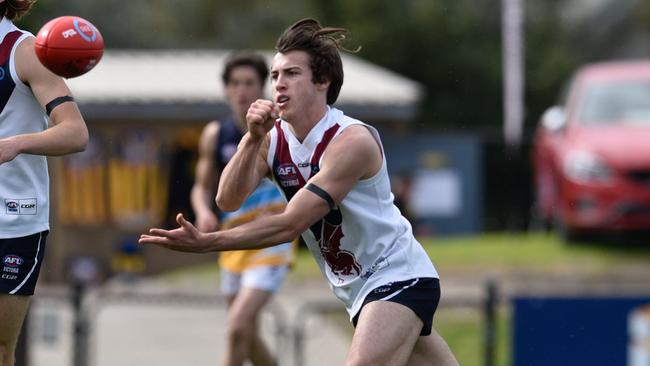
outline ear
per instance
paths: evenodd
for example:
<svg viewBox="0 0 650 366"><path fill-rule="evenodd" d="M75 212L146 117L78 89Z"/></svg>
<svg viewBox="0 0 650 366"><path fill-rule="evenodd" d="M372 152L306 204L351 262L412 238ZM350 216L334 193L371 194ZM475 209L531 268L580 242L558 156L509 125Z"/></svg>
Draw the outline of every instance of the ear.
<svg viewBox="0 0 650 366"><path fill-rule="evenodd" d="M329 80L325 80L324 82L315 84L318 91L322 91L327 92L328 89L331 83L331 81Z"/></svg>

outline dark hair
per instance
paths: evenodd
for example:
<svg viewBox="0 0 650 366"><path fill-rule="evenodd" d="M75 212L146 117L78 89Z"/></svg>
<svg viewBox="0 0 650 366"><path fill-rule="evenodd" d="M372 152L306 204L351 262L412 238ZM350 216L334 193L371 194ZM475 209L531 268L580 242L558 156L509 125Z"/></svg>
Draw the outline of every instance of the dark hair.
<svg viewBox="0 0 650 366"><path fill-rule="evenodd" d="M257 73L260 79L262 86L264 86L269 74L269 70L265 58L260 54L249 51L240 51L230 55L227 59L224 69L221 76L224 85L227 85L230 81L231 74L234 69L241 66L245 66L252 67Z"/></svg>
<svg viewBox="0 0 650 366"><path fill-rule="evenodd" d="M19 19L30 11L36 0L6 0L2 3L0 3L0 14L12 21Z"/></svg>
<svg viewBox="0 0 650 366"><path fill-rule="evenodd" d="M276 43L276 50L281 53L287 53L291 51L297 50L306 52L310 57L310 65L313 76L311 82L318 83L331 82L327 91L327 104L332 104L336 102L342 86L344 77L342 64L339 50L344 48L339 44L345 37L347 30L343 28L338 28L322 27L317 20L310 18L306 18L297 22L285 30Z"/></svg>

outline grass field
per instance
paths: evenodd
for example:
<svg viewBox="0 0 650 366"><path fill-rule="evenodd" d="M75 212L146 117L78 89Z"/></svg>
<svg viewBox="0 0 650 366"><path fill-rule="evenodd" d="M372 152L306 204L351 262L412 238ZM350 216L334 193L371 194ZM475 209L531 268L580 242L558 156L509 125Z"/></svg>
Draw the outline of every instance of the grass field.
<svg viewBox="0 0 650 366"><path fill-rule="evenodd" d="M481 311L476 308L440 308L436 313L434 320L434 327L448 343L461 365L466 366L484 366L485 353L483 336L484 332L484 323ZM495 366L505 366L510 365L510 313L504 309L498 312L497 323L497 348L495 354Z"/></svg>
<svg viewBox="0 0 650 366"><path fill-rule="evenodd" d="M487 274L501 277L516 276L525 273L533 273L542 276L547 273L573 275L604 275L624 269L638 268L650 274L650 239L647 246L640 245L566 244L550 234L515 234L495 233L468 237L442 238L421 238L422 244L434 262L443 279L452 279L458 277L480 280ZM447 341L457 356L461 365L468 366L484 365L483 334L484 330L481 308L441 307L435 316L434 325ZM496 365L505 366L510 364L510 314L507 306L503 306L498 313L498 349L496 355ZM323 280L315 262L308 251L302 249L298 254L296 265L290 275L290 280ZM191 269L179 271L169 274L169 279L190 276L195 279L207 276L211 278L216 275L216 266L202 266Z"/></svg>
<svg viewBox="0 0 650 366"><path fill-rule="evenodd" d="M545 233L525 234L512 234L496 233L477 236L442 239L429 238L421 240L425 248L440 271L451 274L464 274L487 271L508 272L552 272L565 271L597 274L609 272L618 267L647 266L650 260L650 237L646 246L617 244L566 244L553 235Z"/></svg>

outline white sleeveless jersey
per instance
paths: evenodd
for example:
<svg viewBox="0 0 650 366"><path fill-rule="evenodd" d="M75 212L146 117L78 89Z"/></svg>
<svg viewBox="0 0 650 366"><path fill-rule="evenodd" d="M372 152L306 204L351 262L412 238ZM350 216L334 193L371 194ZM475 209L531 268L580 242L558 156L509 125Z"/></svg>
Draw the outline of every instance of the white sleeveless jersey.
<svg viewBox="0 0 650 366"><path fill-rule="evenodd" d="M0 238L22 237L49 229L49 181L46 157L38 155L20 154L13 160L0 165ZM0 25L0 139L22 134L40 132L47 128L48 121L43 109L37 101L28 86L19 80L16 70L14 57L18 44L32 35L15 27L9 19L3 18Z"/></svg>
<svg viewBox="0 0 650 366"><path fill-rule="evenodd" d="M338 206L310 228L302 236L335 294L345 305L351 318L359 311L365 297L375 288L393 282L420 277L438 278L438 274L425 251L413 236L412 228L394 204L385 157L380 170L375 176L358 182ZM327 145L347 127L355 124L367 126L381 147L380 137L374 128L344 115L341 111L328 107L328 113L309 133L302 144L298 141L285 121L278 121L270 133L271 140L267 162L273 173L273 178L289 200L314 175L320 170L320 162Z"/></svg>

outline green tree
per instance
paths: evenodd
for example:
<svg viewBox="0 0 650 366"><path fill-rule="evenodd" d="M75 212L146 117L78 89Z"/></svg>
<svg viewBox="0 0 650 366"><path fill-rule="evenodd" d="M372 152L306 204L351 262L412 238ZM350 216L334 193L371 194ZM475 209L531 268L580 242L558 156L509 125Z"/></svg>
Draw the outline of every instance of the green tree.
<svg viewBox="0 0 650 366"><path fill-rule="evenodd" d="M419 81L427 91L415 126L449 130L495 129L502 124L501 47L501 18L500 1L448 0L357 0L353 1L333 0L298 1L294 0L183 0L134 0L126 3L121 0L69 0L65 1L39 0L33 12L20 24L35 33L48 20L56 16L74 14L90 20L101 30L108 48L252 48L271 49L279 33L290 24L303 17L310 16L320 19L322 24L347 27L351 32L347 46L351 49L362 46L358 56ZM563 25L560 14L567 0L526 1L526 84L527 124L531 127L543 110L554 101L561 86L580 59L570 29Z"/></svg>

